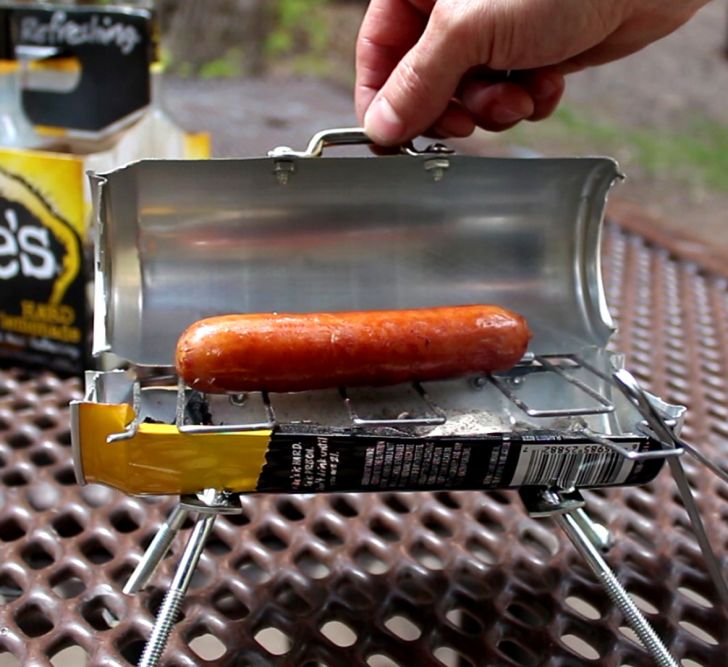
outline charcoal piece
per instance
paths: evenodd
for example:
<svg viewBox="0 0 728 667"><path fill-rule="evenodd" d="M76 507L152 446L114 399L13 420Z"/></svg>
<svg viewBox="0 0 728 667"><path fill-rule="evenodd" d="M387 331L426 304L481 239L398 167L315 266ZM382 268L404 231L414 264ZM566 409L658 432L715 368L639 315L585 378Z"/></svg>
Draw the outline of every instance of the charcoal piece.
<svg viewBox="0 0 728 667"><path fill-rule="evenodd" d="M165 422L161 420L156 419L148 416L144 418L143 423L148 424L161 424L174 423L172 422Z"/></svg>
<svg viewBox="0 0 728 667"><path fill-rule="evenodd" d="M212 425L212 415L209 408L209 404L206 398L201 393L192 391L186 405L186 415L189 419L191 423L198 425Z"/></svg>

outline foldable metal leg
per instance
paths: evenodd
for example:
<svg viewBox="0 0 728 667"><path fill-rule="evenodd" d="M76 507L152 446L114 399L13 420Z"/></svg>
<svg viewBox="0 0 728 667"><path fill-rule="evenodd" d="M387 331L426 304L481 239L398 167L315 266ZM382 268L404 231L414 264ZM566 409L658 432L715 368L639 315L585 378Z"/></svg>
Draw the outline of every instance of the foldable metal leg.
<svg viewBox="0 0 728 667"><path fill-rule="evenodd" d="M128 595L134 594L144 589L157 567L168 551L177 533L183 524L189 513L188 509L182 505L177 504L166 521L162 524L133 572L123 588L123 592Z"/></svg>
<svg viewBox="0 0 728 667"><path fill-rule="evenodd" d="M593 521L591 519L582 508L578 508L569 514L579 526L581 530L588 538L590 542L602 552L606 552L612 547L614 542L613 537L609 530L604 526Z"/></svg>
<svg viewBox="0 0 728 667"><path fill-rule="evenodd" d="M558 493L550 491L542 491L535 497L532 491L523 489L520 494L531 516L551 516L564 531L604 588L612 602L622 613L627 623L635 632L644 646L659 667L678 667L679 663L669 652L646 619L632 600L600 553L600 548L604 548L604 540L583 510L584 501L576 491L564 498ZM598 542L594 541L596 535Z"/></svg>
<svg viewBox="0 0 728 667"><path fill-rule="evenodd" d="M678 667L678 662L669 652L646 619L636 606L627 592L618 581L616 576L582 528L579 523L570 512L553 516L555 520L565 532L577 550L587 563L592 571L597 577L613 603L622 613L627 623L635 632L646 649L660 667Z"/></svg>
<svg viewBox="0 0 728 667"><path fill-rule="evenodd" d="M153 629L137 667L156 667L167 643L174 623L179 614L186 593L205 544L216 518L216 514L201 514L195 525L181 558L171 585L166 594L157 616Z"/></svg>
<svg viewBox="0 0 728 667"><path fill-rule="evenodd" d="M146 584L190 512L196 513L198 517L179 562L172 582L159 609L152 632L137 667L156 667L168 641L174 623L179 614L181 606L202 553L205 544L218 514L233 514L242 512L242 506L228 493L208 489L196 496L183 496L166 521L161 527L124 588L124 592L133 593L142 589Z"/></svg>
<svg viewBox="0 0 728 667"><path fill-rule="evenodd" d="M718 593L724 609L728 612L728 585L722 571L721 564L712 547L681 461L675 457L669 460L672 473L679 491L681 498L689 517L693 531L699 544L708 573Z"/></svg>
<svg viewBox="0 0 728 667"><path fill-rule="evenodd" d="M728 473L715 462L706 457L700 450L681 439L667 423L663 416L634 378L628 371L621 369L614 373L613 377L619 388L638 410L653 433L663 444L665 451L669 451L682 448L724 481L728 482ZM681 497L703 556L710 577L717 591L724 609L728 612L728 586L720 562L715 553L710 542L682 464L678 457L670 457L668 460Z"/></svg>

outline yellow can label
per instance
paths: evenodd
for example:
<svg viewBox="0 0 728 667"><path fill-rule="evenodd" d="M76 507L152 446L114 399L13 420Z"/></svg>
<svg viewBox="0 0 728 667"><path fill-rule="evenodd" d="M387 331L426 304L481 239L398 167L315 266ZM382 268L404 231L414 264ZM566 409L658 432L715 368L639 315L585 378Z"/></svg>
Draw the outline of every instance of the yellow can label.
<svg viewBox="0 0 728 667"><path fill-rule="evenodd" d="M0 153L0 346L3 351L10 352L15 360L35 362L60 370L75 371L83 367L86 308L83 269L83 234L86 216L82 186L82 162L76 158L45 153L3 149Z"/></svg>

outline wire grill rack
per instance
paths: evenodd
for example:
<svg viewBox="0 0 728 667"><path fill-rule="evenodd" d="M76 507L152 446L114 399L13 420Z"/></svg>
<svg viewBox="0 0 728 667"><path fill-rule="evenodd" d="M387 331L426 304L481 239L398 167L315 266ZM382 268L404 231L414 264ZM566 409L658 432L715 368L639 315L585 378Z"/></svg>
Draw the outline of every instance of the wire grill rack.
<svg viewBox="0 0 728 667"><path fill-rule="evenodd" d="M290 395L271 395L266 392L206 396L190 390L172 374L148 374L132 383L129 397L135 416L125 430L107 437L110 443L135 437L141 423L153 413L153 419L174 423L180 432L196 434L282 428L317 429L323 433L332 427L355 433L375 433L382 427L419 435L418 428L444 426L443 432L451 433L453 418L469 416L467 435L525 428L519 417L525 415L531 420L525 429L548 429L554 435L578 436L606 447L632 461L680 456L684 449L682 441L673 448L636 451L610 439L610 435L650 433L650 427L635 410L625 419L624 391L636 403L640 398L630 396L628 388L605 369L601 369L576 353L557 355L527 355L512 371L474 377L464 381L429 383L427 388L416 382L409 386L363 390L341 388L335 391ZM618 411L612 394L622 399L621 421L602 421L594 428L584 420L567 421L571 418L614 414ZM668 413L667 422L672 427L683 410L659 401L662 411ZM536 386L528 393L523 391L534 379L554 376L562 382ZM105 400L97 377L90 394ZM446 407L431 396L432 390L449 402ZM489 395L483 391L488 385L498 391ZM177 390L172 410L172 390ZM560 434L559 428L568 428L568 432ZM502 395L507 401L497 400Z"/></svg>

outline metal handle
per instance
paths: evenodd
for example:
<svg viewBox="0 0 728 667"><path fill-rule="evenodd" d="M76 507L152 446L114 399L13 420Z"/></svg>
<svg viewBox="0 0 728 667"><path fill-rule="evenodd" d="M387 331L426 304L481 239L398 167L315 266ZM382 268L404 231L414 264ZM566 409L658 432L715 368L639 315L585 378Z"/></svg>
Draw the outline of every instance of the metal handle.
<svg viewBox="0 0 728 667"><path fill-rule="evenodd" d="M267 156L276 158L287 157L299 157L304 158L321 157L325 148L333 146L356 145L370 145L374 143L366 134L362 127L351 127L349 128L333 128L320 131L311 138L306 149L302 151L296 151L286 146L279 146L269 151ZM416 149L411 142L407 142L395 150L401 153L409 155L452 154L453 150L441 144L432 144L421 150Z"/></svg>
<svg viewBox="0 0 728 667"><path fill-rule="evenodd" d="M369 145L373 143L371 139L365 134L363 128L354 127L352 128L338 128L323 130L315 134L309 142L307 148L303 151L296 151L286 146L277 147L267 153L271 157L321 157L325 148L333 146L354 145Z"/></svg>
<svg viewBox="0 0 728 667"><path fill-rule="evenodd" d="M305 151L307 156L318 157L323 154L324 149L332 146L355 145L369 145L373 143L371 139L367 136L362 128L355 127L353 128L344 128L324 130L319 132L312 137Z"/></svg>

